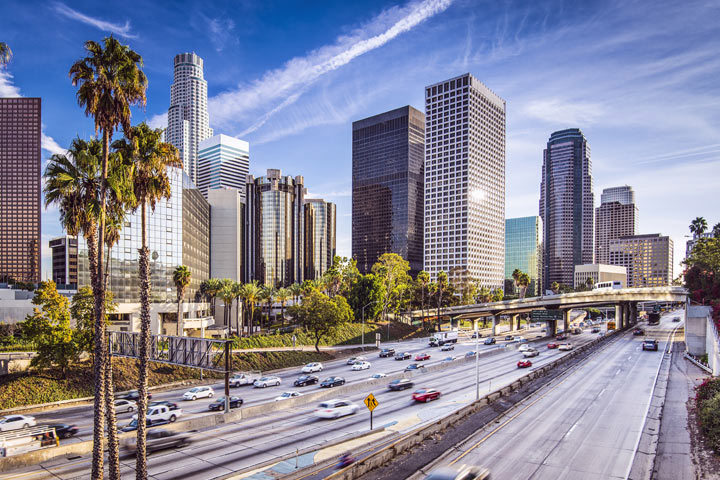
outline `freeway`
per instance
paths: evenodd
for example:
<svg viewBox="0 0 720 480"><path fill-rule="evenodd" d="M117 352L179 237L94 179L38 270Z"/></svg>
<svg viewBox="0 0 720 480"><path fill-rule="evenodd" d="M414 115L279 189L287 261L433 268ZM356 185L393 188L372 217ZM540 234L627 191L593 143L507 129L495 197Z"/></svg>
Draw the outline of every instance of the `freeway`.
<svg viewBox="0 0 720 480"><path fill-rule="evenodd" d="M319 420L312 415L315 405L305 405L192 433L193 442L191 446L154 453L149 457L148 468L151 479L210 479L248 468L263 462L306 448L321 448L325 443L367 430L369 426L369 415L360 402L370 391L349 395L349 399L363 407L358 414L333 420ZM374 425L388 427L388 433L405 431L448 414L473 400L475 396L474 362L454 362L448 368L438 371L414 374L413 379L417 387L423 386L436 388L444 394L440 400L427 404L415 404L411 399L411 390L400 392L390 392L384 389L373 391L380 404L374 413ZM521 356L517 349L501 348L501 353L482 358L480 383L483 393L501 388L528 372L515 367ZM9 480L54 478L64 479L87 478L90 459L86 456L75 460L58 459L4 475ZM373 369L359 373L364 379L377 371L402 368L408 362L397 362L391 359L372 358ZM435 358L449 355L460 356L474 347L474 343L467 341L459 344L454 352L442 352L417 345L417 349L428 350ZM565 352L543 348L540 355L532 360L536 368L563 356ZM593 339L596 335L586 332L572 337L573 345L580 345ZM123 459L123 474L130 475L135 464L132 456ZM335 363L322 373L330 374L332 368L348 374L349 367ZM308 454L299 459L301 466L314 463L315 455ZM283 388L275 388L274 395Z"/></svg>
<svg viewBox="0 0 720 480"><path fill-rule="evenodd" d="M668 313L662 319L660 325L646 328L645 337L635 337L627 331L620 340L612 343L589 358L570 373L553 380L540 391L515 407L498 423L494 423L479 431L433 467L465 464L481 465L490 469L493 479L592 479L627 478L638 445L640 433L643 428L666 343L672 330L682 324L671 322L676 313ZM659 342L659 351L643 351L641 347L644 338L656 338ZM414 479L424 477L419 473L409 477Z"/></svg>

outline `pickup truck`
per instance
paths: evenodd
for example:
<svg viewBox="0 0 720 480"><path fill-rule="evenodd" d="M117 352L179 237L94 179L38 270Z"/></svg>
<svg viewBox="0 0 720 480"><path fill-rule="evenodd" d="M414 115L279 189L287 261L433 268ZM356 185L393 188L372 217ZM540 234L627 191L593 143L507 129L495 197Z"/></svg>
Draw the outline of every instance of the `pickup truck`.
<svg viewBox="0 0 720 480"><path fill-rule="evenodd" d="M232 376L229 380L229 387L238 387L244 385L252 385L256 379L252 379L250 375L243 373L239 373L241 374L236 374Z"/></svg>
<svg viewBox="0 0 720 480"><path fill-rule="evenodd" d="M159 405L149 408L146 416L148 425L152 425L160 423L173 423L182 413L182 409L179 408L172 411L167 405ZM138 415L136 414L132 416L132 420L138 421Z"/></svg>

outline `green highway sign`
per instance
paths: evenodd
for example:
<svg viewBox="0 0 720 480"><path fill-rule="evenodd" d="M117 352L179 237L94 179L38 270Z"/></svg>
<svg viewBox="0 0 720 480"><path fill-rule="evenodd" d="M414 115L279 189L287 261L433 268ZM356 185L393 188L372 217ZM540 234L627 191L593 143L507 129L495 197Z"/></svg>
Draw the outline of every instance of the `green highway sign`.
<svg viewBox="0 0 720 480"><path fill-rule="evenodd" d="M563 319L563 310L533 310L531 313L531 319L533 322L552 321L557 321Z"/></svg>

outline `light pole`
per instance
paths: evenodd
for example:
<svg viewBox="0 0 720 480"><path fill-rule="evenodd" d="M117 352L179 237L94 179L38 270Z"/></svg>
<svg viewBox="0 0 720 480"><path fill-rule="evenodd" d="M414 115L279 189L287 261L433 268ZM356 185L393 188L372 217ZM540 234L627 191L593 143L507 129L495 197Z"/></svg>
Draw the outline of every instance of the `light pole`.
<svg viewBox="0 0 720 480"><path fill-rule="evenodd" d="M476 401L479 400L479 338L478 321L476 318L474 322L475 326L476 349L475 347L476 364L475 366L476 372Z"/></svg>
<svg viewBox="0 0 720 480"><path fill-rule="evenodd" d="M363 306L362 311L362 348L364 352L364 338L365 322L365 318L364 311L365 313L365 308L371 305L379 302L379 300L377 301L373 301Z"/></svg>

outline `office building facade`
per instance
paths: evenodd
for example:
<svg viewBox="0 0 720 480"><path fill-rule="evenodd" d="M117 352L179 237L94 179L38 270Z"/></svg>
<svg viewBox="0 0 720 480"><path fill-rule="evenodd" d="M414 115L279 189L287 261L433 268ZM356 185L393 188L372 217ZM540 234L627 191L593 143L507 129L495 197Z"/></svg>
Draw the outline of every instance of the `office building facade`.
<svg viewBox="0 0 720 480"><path fill-rule="evenodd" d="M635 197L631 187L624 186L604 189L601 195L602 202L600 206L595 209L595 263L605 264L609 263L609 244L611 240L625 236L637 235L638 231L638 210L634 201Z"/></svg>
<svg viewBox="0 0 720 480"><path fill-rule="evenodd" d="M249 171L249 143L236 138L220 134L203 140L198 145L198 176L197 187L207 200L209 190L223 188L234 188L240 193L240 199L244 204L245 198L245 185Z"/></svg>
<svg viewBox="0 0 720 480"><path fill-rule="evenodd" d="M589 144L580 129L573 128L555 132L550 137L543 155L542 178L540 192L539 212L543 221L544 231L543 290L548 290L553 281L570 286L574 283L574 265L594 264L594 202L592 168Z"/></svg>
<svg viewBox="0 0 720 480"><path fill-rule="evenodd" d="M424 161L425 119L424 114L410 106L406 106L353 122L352 131L352 255L361 274L368 273L383 253L397 253L409 262L411 275L415 275L423 269Z"/></svg>
<svg viewBox="0 0 720 480"><path fill-rule="evenodd" d="M628 286L627 279L627 270L624 266L600 264L579 265L575 266L573 288L588 287L588 280L591 280L591 287L598 283L613 281L617 281L621 283L621 287L624 288Z"/></svg>
<svg viewBox="0 0 720 480"><path fill-rule="evenodd" d="M645 234L618 238L610 241L609 250L610 264L626 267L627 271L627 287L642 287L665 286L670 285L673 279L673 241L669 237L658 234Z"/></svg>
<svg viewBox="0 0 720 480"><path fill-rule="evenodd" d="M505 294L516 294L512 275L516 268L530 276L530 283L525 291L525 296L535 296L540 294L542 269L543 249L543 232L542 221L539 216L522 217L505 219Z"/></svg>
<svg viewBox="0 0 720 480"><path fill-rule="evenodd" d="M245 205L238 189L230 188L221 188L208 190L208 202L210 206L211 217L210 222L210 247L211 257L210 274L211 278L228 278L237 282L244 281L245 229Z"/></svg>
<svg viewBox="0 0 720 480"><path fill-rule="evenodd" d="M168 125L165 131L165 141L172 144L178 149L185 171L196 186L198 179L198 168L197 161L198 147L201 141L213 136L213 131L209 126L209 117L207 107L207 83L204 78L203 67L203 59L194 53L184 53L174 56L174 79L171 90L170 106L168 110Z"/></svg>
<svg viewBox="0 0 720 480"><path fill-rule="evenodd" d="M67 289L76 290L78 282L78 242L77 237L66 235L65 236L54 238L49 241L49 246L52 253L52 279L57 285L59 289Z"/></svg>
<svg viewBox="0 0 720 480"><path fill-rule="evenodd" d="M461 276L478 280L480 285L492 288L503 288L505 264L505 142L506 138L505 101L469 73L425 87L426 108L425 151L425 212L424 267L434 279L440 271L459 271Z"/></svg>
<svg viewBox="0 0 720 480"><path fill-rule="evenodd" d="M304 279L320 279L331 266L336 253L336 204L319 199L306 199L304 209L305 218L304 222L305 234Z"/></svg>
<svg viewBox="0 0 720 480"><path fill-rule="evenodd" d="M601 204L617 202L621 204L635 204L635 193L631 186L626 185L624 186L612 187L603 189L601 196Z"/></svg>
<svg viewBox="0 0 720 480"><path fill-rule="evenodd" d="M41 98L0 98L0 283L11 283L15 282L40 283L41 249Z"/></svg>

